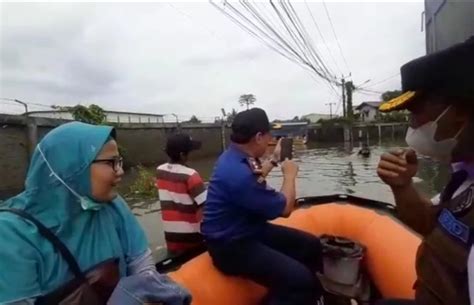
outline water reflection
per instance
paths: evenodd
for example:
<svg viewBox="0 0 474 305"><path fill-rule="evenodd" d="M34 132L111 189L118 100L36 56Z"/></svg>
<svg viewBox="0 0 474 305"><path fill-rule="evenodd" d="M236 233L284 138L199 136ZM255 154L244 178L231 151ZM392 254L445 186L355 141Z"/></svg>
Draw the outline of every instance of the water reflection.
<svg viewBox="0 0 474 305"><path fill-rule="evenodd" d="M337 193L346 193L367 198L393 203L393 199L390 188L381 182L376 173L376 168L381 154L390 149L403 146L403 141L395 142L393 141L370 146L371 154L368 158L357 155L361 143L353 147L345 145L333 146L315 145L299 150L295 153L295 160L300 164L300 174L297 181L298 196L304 196L327 195ZM425 159L420 159L419 164L420 168L415 181L418 187L429 196L433 196L441 190L447 179L448 173L447 166ZM279 187L281 182L281 173L275 172L270 175L269 180L275 187Z"/></svg>
<svg viewBox="0 0 474 305"><path fill-rule="evenodd" d="M381 154L390 149L403 146L403 141L392 141L370 145L371 155L366 158L356 154L361 146L359 142L353 148L349 145L323 145L313 144L296 147L294 158L301 168L297 182L297 193L298 197L325 195L340 193L352 194L358 196L393 203L393 198L390 188L381 182L376 173L376 167ZM160 208L158 201L138 202L131 205L133 211L143 225L147 233L156 257L163 255L163 247L164 239L162 231ZM448 177L448 167L427 159L419 159L419 171L415 180L416 186L430 197L441 191ZM191 161L191 166L199 171L205 180L209 178L214 165L215 159ZM281 185L282 179L281 171L278 167L270 174L268 181L273 187L278 189Z"/></svg>

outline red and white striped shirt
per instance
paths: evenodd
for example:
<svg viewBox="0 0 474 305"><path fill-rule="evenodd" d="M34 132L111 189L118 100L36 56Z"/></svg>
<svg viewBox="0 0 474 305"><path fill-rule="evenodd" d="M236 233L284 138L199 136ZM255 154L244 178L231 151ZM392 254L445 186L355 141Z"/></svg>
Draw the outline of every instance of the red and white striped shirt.
<svg viewBox="0 0 474 305"><path fill-rule="evenodd" d="M169 251L174 252L182 252L198 246L203 242L203 238L200 232L200 226L202 218L201 209L206 199L207 193L202 179L198 173L193 169L180 164L165 163L157 168L157 175L156 186L158 190L162 213L166 244Z"/></svg>

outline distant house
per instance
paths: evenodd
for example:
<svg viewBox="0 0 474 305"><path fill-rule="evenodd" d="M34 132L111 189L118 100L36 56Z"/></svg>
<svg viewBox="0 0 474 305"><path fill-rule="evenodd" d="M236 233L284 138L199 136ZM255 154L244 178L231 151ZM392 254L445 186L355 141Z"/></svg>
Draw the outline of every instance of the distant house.
<svg viewBox="0 0 474 305"><path fill-rule="evenodd" d="M331 118L331 115L327 114L311 113L312 114L308 114L301 117L301 119L305 120L309 120L311 124L312 123L316 123L321 119L325 119L323 120L329 119ZM335 117L335 115L332 116L333 117Z"/></svg>
<svg viewBox="0 0 474 305"><path fill-rule="evenodd" d="M373 102L364 102L359 105L355 106L355 108L354 109L360 113L360 120L363 122L369 122L378 119L379 115L379 106L383 103L381 102L371 101Z"/></svg>
<svg viewBox="0 0 474 305"><path fill-rule="evenodd" d="M113 123L164 123L164 115L158 114L144 113L126 112L112 111L104 110L106 117L106 122ZM37 111L29 112L27 116L34 117L49 118L69 120L73 120L73 116L69 111L61 110L48 110L46 111Z"/></svg>

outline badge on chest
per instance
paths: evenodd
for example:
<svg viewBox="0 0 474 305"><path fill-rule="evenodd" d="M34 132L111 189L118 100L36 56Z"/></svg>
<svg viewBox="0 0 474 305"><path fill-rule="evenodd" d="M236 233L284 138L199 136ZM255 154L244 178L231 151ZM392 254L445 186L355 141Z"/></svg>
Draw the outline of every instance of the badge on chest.
<svg viewBox="0 0 474 305"><path fill-rule="evenodd" d="M442 207L443 207L438 216L438 222L442 229L452 237L460 241L465 245L470 245L472 240L470 223L466 215L473 212L471 210L472 207L474 184L471 185L447 202L441 202Z"/></svg>

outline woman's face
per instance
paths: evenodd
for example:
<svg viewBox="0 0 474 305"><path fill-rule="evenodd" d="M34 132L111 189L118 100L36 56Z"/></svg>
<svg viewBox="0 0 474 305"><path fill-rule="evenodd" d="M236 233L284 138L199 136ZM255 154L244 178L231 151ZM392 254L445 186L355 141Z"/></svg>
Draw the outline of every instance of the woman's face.
<svg viewBox="0 0 474 305"><path fill-rule="evenodd" d="M101 151L91 165L91 182L92 196L95 201L106 202L113 200L117 196L116 187L121 180L124 173L122 167L122 163L117 144L115 140L111 140L103 146Z"/></svg>

